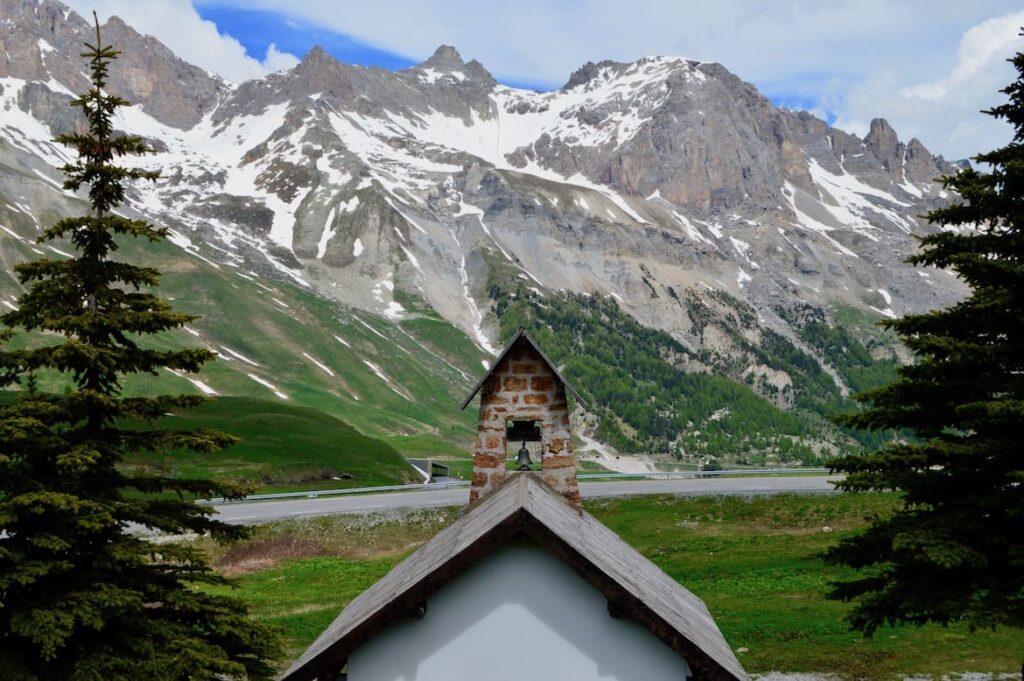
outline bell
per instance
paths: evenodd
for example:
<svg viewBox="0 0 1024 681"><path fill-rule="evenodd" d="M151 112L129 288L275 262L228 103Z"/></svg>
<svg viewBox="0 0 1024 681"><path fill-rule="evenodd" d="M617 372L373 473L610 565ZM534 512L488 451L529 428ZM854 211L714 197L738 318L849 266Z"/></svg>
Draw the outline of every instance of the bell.
<svg viewBox="0 0 1024 681"><path fill-rule="evenodd" d="M530 470L531 461L529 451L524 440L521 448L518 450L517 461L518 470L522 471L526 471Z"/></svg>

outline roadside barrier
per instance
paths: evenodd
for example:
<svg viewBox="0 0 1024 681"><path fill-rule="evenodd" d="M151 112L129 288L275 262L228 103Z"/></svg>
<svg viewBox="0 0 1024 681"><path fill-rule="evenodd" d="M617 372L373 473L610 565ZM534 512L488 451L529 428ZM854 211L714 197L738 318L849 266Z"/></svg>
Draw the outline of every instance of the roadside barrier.
<svg viewBox="0 0 1024 681"><path fill-rule="evenodd" d="M293 498L315 498L327 496L368 493L392 492L427 491L448 489L469 486L470 482L465 480L428 483L419 483L398 485L289 492L250 495L240 499L215 498L197 500L198 504L213 505L253 502ZM577 475L577 480L613 480L617 479L662 480L711 478L727 476L795 474L826 474L830 470L826 468L757 468L755 469L730 469L711 471L682 471L619 473L590 473Z"/></svg>

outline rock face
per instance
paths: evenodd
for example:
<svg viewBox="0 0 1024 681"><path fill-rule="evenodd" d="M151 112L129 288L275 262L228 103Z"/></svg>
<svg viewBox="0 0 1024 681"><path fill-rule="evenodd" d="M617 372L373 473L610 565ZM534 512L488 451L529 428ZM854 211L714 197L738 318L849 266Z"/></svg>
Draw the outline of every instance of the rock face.
<svg viewBox="0 0 1024 681"><path fill-rule="evenodd" d="M206 259L287 279L329 298L400 321L430 309L463 329L484 349L493 350L495 325L487 292L495 283L521 284L550 296L566 290L611 297L641 322L667 331L688 347L729 352L730 337L696 321L698 307L734 299L761 326L793 338L782 311L796 307L852 306L873 315L892 315L950 304L963 292L948 273L916 270L901 263L928 227L915 216L950 200L935 178L958 170L913 139L905 145L885 120L876 119L863 140L805 113L780 109L720 64L669 57L585 64L556 92L535 92L500 86L483 66L445 45L421 65L398 72L343 64L316 47L293 69L234 86L176 58L166 47L113 18L104 26L104 38L123 52L112 73L110 90L136 103L118 126L161 142L154 162L165 170L158 184L137 189L132 208L173 228L178 240ZM65 103L86 86L78 51L93 30L85 20L54 1L0 0L0 38L7 52L0 60L1 155L10 168L41 169L61 159L47 138L76 125ZM747 374L786 382L769 368L750 365ZM35 171L24 170L17 183L44 182Z"/></svg>
<svg viewBox="0 0 1024 681"><path fill-rule="evenodd" d="M876 118L871 121L869 132L864 140L865 144L875 157L890 174L901 172L903 165L903 158L904 146L899 141L896 133L885 119Z"/></svg>
<svg viewBox="0 0 1024 681"><path fill-rule="evenodd" d="M215 107L229 89L223 80L179 59L164 45L150 36L143 36L114 16L102 28L103 40L122 52L110 72L110 89L140 106L150 116L171 128L190 129L208 112ZM30 81L49 82L51 89L67 95L84 91L88 84L80 55L82 43L95 40L94 28L75 13L60 3L52 1L0 0L0 40L6 51L0 62L0 76Z"/></svg>

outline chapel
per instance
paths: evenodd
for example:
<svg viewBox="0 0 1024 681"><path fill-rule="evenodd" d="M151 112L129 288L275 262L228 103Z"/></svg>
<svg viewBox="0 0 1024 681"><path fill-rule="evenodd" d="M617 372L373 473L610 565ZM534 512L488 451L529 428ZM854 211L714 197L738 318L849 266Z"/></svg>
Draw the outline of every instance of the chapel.
<svg viewBox="0 0 1024 681"><path fill-rule="evenodd" d="M576 475L567 395L582 405L582 399L525 330L516 334L462 404L463 409L480 394L478 429L468 511L395 567L379 581L351 602L282 677L288 681L736 681L748 678L704 603L582 508Z"/></svg>

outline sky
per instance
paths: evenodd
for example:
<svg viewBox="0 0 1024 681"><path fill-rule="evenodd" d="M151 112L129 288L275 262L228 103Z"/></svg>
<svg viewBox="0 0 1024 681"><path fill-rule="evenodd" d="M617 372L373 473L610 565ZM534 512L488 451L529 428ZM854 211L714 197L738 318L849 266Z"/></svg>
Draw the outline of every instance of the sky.
<svg viewBox="0 0 1024 681"><path fill-rule="evenodd" d="M575 69L590 60L632 61L644 56L670 55L720 63L781 106L809 110L837 127L863 136L872 118L886 117L904 141L917 137L932 151L953 159L965 158L1009 142L1010 127L978 112L1005 100L998 90L1013 80L1016 72L1005 60L1024 47L1024 11L1019 0L631 0L372 0L73 0L67 3L85 16L95 8L103 19L115 13L139 31L156 36L182 58L237 82L291 67L317 43L341 61L399 70L424 60L441 44L454 45L466 60L477 59L503 84L536 89L558 89Z"/></svg>

